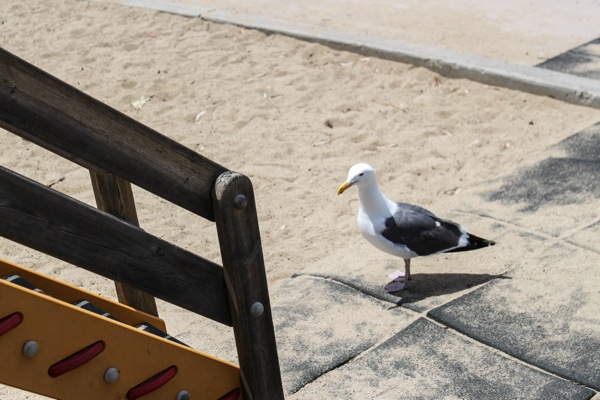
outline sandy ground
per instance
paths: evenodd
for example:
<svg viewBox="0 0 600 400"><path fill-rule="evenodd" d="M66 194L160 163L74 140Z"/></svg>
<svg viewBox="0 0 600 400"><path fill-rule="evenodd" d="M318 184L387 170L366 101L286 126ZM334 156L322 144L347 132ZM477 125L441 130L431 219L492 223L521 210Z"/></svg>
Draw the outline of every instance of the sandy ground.
<svg viewBox="0 0 600 400"><path fill-rule="evenodd" d="M7 0L0 3L0 41L3 47L128 115L229 168L250 176L255 189L269 281L272 285L334 254L352 254L343 260L355 269L372 256L372 249L358 237L355 219L357 200L353 192L337 198L335 192L351 165L360 161L371 163L379 172L381 188L392 198L423 205L442 215L452 215L455 206L467 206L479 181L493 178L502 167L536 162L545 148L600 120L600 111L517 92L437 76L427 70L330 49L292 39L136 8L125 8L114 4L66 0L61 2ZM0 164L90 204L95 204L87 171L1 129ZM147 231L218 262L220 257L214 226L135 187L140 225ZM3 239L0 248L1 257L114 299L113 283ZM209 343L228 330L160 301L160 311L172 333L195 347L235 362L235 349ZM498 247L493 252L496 273L504 272L527 255L528 249ZM469 272L477 271L479 257L443 260L446 268ZM440 257L417 261L414 271L438 272ZM1 399L32 399L38 397L0 386ZM480 229L475 218L469 218L472 231L493 239L493 232ZM143 97L149 100L138 110L131 104Z"/></svg>

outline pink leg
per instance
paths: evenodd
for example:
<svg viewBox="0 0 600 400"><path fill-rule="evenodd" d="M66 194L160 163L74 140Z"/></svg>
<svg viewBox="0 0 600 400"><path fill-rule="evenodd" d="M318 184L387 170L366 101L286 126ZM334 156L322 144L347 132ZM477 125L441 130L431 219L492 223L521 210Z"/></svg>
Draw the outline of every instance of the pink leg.
<svg viewBox="0 0 600 400"><path fill-rule="evenodd" d="M398 271L388 276L394 279L393 280L384 286L384 290L389 293L397 292L408 287L408 280L410 280L410 259L404 259L405 265L405 270L404 277L399 277L400 272Z"/></svg>

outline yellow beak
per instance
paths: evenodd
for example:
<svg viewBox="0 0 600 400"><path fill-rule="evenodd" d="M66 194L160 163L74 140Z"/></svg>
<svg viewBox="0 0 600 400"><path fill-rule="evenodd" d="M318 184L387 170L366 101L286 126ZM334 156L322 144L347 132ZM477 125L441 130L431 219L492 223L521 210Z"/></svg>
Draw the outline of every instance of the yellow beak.
<svg viewBox="0 0 600 400"><path fill-rule="evenodd" d="M346 181L339 187L337 191L337 195L339 195L341 194L350 187L353 185L351 184Z"/></svg>

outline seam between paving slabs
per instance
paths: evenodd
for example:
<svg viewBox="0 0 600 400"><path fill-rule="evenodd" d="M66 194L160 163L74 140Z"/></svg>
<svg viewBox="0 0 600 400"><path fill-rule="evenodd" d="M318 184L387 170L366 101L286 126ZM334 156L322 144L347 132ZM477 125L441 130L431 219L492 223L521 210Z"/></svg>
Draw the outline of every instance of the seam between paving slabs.
<svg viewBox="0 0 600 400"><path fill-rule="evenodd" d="M501 218L495 217L485 213L479 213L470 211L460 210L456 210L455 212L462 214L480 217L480 218L492 220L493 221L516 229L527 233L537 238L545 240L554 240L558 237L553 236L540 232L533 231L512 222Z"/></svg>
<svg viewBox="0 0 600 400"><path fill-rule="evenodd" d="M458 336L464 338L468 341L475 344L480 347L488 349L494 353L507 359L517 363L528 367L532 369L560 380L574 384L592 391L596 394L600 393L594 388L588 386L582 383L557 374L551 371L545 369L537 365L529 363L523 360L509 354L483 341L480 341L459 330L454 328L439 321L428 315L426 319L436 324Z"/></svg>
<svg viewBox="0 0 600 400"><path fill-rule="evenodd" d="M295 274L292 278L303 276L325 280L347 287L355 291L364 296L379 302L393 304L388 310L401 307L413 317L407 326L411 325L419 319L422 318L461 338L482 348L488 349L493 353L503 357L508 360L512 361L547 375L585 388L590 390L596 394L600 394L597 390L579 382L560 376L554 373L515 357L487 343L478 340L459 330L458 330L435 319L428 314L432 310L427 310L420 312L409 309L388 300L381 299L374 297L357 287L335 279L321 275L300 273L302 274ZM341 363L325 371L320 375L309 381L290 394L296 393L308 385L316 381L323 376L344 366L361 357L370 353L399 333L396 332ZM496 279L491 280L476 286L461 295L433 308L441 307L457 299L494 282Z"/></svg>
<svg viewBox="0 0 600 400"><path fill-rule="evenodd" d="M600 393L595 389L579 382L567 378L542 368L534 364L531 364L521 359L515 357L484 342L478 340L466 334L427 315L427 320L460 337L465 339L469 342L474 344L482 348L490 350L495 354L503 357L508 360L512 361L516 363L530 368L546 375L552 376L554 378L580 386L590 390L596 394Z"/></svg>
<svg viewBox="0 0 600 400"><path fill-rule="evenodd" d="M378 347L394 336L395 332L392 336L387 336L373 345L359 352L355 355L340 363L326 370L321 374L308 381L302 386L289 393L294 394L298 392L308 385L314 382L323 376L342 367L347 364ZM313 274L299 273L293 275L292 279L302 276L332 282L341 286L343 286L355 291L360 295L378 303L387 304L394 304L395 307L387 308L390 310L400 307L392 302L377 298L366 293L359 288L329 277ZM412 324L420 318L426 317L425 312L419 312L405 308L402 308L412 317L406 327Z"/></svg>
<svg viewBox="0 0 600 400"><path fill-rule="evenodd" d="M574 229L567 231L567 233L556 236L551 235L540 232L530 230L524 227L506 220L492 216L488 214L484 214L461 210L457 210L456 212L468 215L473 215L494 221L524 232L541 239L549 241L552 244L563 243L579 249L592 252L596 254L600 254L600 251L582 244L569 240L569 238L585 229L594 225L600 222L600 218L594 220Z"/></svg>
<svg viewBox="0 0 600 400"><path fill-rule="evenodd" d="M568 244L581 249L595 253L600 255L600 251L597 250L591 247L577 243L567 239L564 239L564 243Z"/></svg>
<svg viewBox="0 0 600 400"><path fill-rule="evenodd" d="M583 230L593 226L599 223L600 223L600 217L591 222L576 228L572 230L567 231L567 233L565 234L560 235L559 238L564 239L566 239Z"/></svg>
<svg viewBox="0 0 600 400"><path fill-rule="evenodd" d="M504 224L513 228L541 238L547 241L545 244L546 248L558 244L562 244L585 251L591 252L595 254L600 254L598 250L589 247L569 240L568 238L581 231L600 222L600 218L584 224L558 236L550 235L535 231L530 230L517 224L484 214L475 213L466 211L457 211L464 214L469 214L488 219ZM458 332L463 336L468 338L489 348L494 349L501 354L510 359L518 361L523 364L552 376L581 386L593 391L598 394L597 390L581 382L575 381L568 377L559 375L540 366L527 362L498 349L486 342L477 340L466 333L448 326L448 329ZM493 281L492 280L477 287L477 289ZM448 302L435 308L442 307L450 302ZM430 320L435 317L427 315ZM436 321L441 323L442 326L447 326L440 321Z"/></svg>
<svg viewBox="0 0 600 400"><path fill-rule="evenodd" d="M563 240L565 244L566 243L579 248L585 250L592 252L596 254L600 254L598 250L589 246L573 241L572 236L582 231L595 225L600 223L600 217L592 222L567 232L567 234L559 236L559 239Z"/></svg>
<svg viewBox="0 0 600 400"><path fill-rule="evenodd" d="M351 362L358 357L374 348L382 344L384 342L380 342L375 345L371 346L364 350L336 365L335 365L328 369L323 371L321 374L308 381L301 386L292 391L289 392L289 394L294 394L298 392L308 385L314 382L323 376L324 376L330 372L334 371L338 369ZM389 338L384 339L388 340Z"/></svg>

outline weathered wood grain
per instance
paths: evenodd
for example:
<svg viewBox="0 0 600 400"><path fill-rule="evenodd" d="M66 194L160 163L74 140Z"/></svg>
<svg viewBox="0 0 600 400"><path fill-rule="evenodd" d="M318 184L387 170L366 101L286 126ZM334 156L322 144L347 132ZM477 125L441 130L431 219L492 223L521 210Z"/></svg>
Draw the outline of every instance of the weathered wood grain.
<svg viewBox="0 0 600 400"><path fill-rule="evenodd" d="M133 225L139 226L137 214L131 184L125 180L112 174L104 174L90 170L90 176L95 197L98 209L102 210L128 222ZM115 286L119 302L152 315L159 316L154 297L143 291L125 284L121 282L115 281Z"/></svg>
<svg viewBox="0 0 600 400"><path fill-rule="evenodd" d="M0 126L93 171L92 177L99 207L115 215L95 209L0 166L0 235L139 290L228 325L233 325L244 387L245 398L249 400L278 400L284 398L253 190L248 177L232 172L119 112L0 48ZM138 227L128 181L205 218L216 221L224 268L145 232ZM103 174L114 176L105 180Z"/></svg>
<svg viewBox="0 0 600 400"><path fill-rule="evenodd" d="M276 400L284 398L274 331L257 215L252 185L248 178L238 173L226 172L220 176L215 184L214 197L215 214L225 276L231 307L232 318L242 378L245 385L245 399L263 399Z"/></svg>
<svg viewBox="0 0 600 400"><path fill-rule="evenodd" d="M108 278L144 290L152 295L227 325L232 325L223 270L220 266L145 232L140 228L37 183L0 166L0 235Z"/></svg>
<svg viewBox="0 0 600 400"><path fill-rule="evenodd" d="M227 169L221 166L78 90L5 50L0 47L0 126L89 169L112 173L169 201L210 220L214 220L211 194L214 180Z"/></svg>

